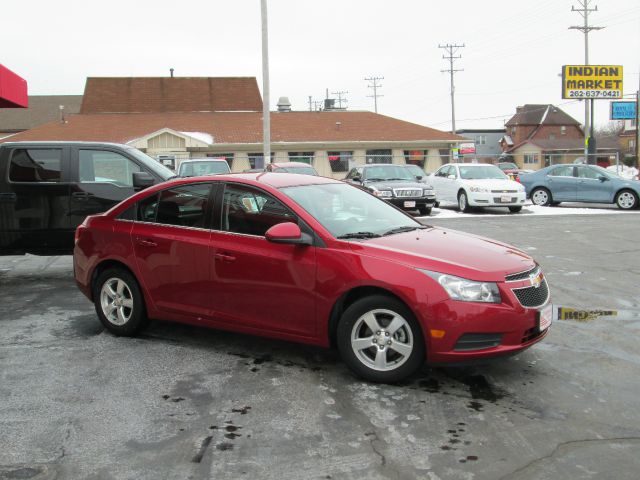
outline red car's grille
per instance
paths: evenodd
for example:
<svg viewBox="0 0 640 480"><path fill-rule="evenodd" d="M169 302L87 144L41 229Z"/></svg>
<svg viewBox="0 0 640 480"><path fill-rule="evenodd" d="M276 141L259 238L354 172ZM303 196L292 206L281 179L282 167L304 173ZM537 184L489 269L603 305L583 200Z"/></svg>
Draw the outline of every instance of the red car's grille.
<svg viewBox="0 0 640 480"><path fill-rule="evenodd" d="M538 287L533 286L521 288L511 289L523 307L530 308L540 307L545 304L549 296L549 291L546 279L543 279Z"/></svg>
<svg viewBox="0 0 640 480"><path fill-rule="evenodd" d="M506 281L509 282L517 281L526 279L530 277L531 275L535 275L538 268L537 264L536 266L531 269L526 271L508 275L505 278Z"/></svg>

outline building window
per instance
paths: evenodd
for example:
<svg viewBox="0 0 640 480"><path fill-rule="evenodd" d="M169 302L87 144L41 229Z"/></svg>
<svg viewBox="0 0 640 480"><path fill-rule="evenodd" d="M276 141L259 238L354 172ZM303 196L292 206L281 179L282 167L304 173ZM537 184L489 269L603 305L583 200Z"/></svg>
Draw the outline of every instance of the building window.
<svg viewBox="0 0 640 480"><path fill-rule="evenodd" d="M328 151L328 158L332 173L333 172L344 172L349 171L353 162L353 151Z"/></svg>
<svg viewBox="0 0 640 480"><path fill-rule="evenodd" d="M486 145L487 141L487 136L485 135L478 135L475 137L475 141L476 145Z"/></svg>
<svg viewBox="0 0 640 480"><path fill-rule="evenodd" d="M511 129L511 134L514 135L515 135L516 131L516 126L513 126Z"/></svg>
<svg viewBox="0 0 640 480"><path fill-rule="evenodd" d="M176 156L174 155L157 155L156 159L159 162L163 165L173 170L175 170L176 166Z"/></svg>
<svg viewBox="0 0 640 480"><path fill-rule="evenodd" d="M377 149L373 150L366 150L366 164L388 164L392 163L392 153L390 149Z"/></svg>
<svg viewBox="0 0 640 480"><path fill-rule="evenodd" d="M524 164L537 164L538 162L538 155L536 154L524 154Z"/></svg>
<svg viewBox="0 0 640 480"><path fill-rule="evenodd" d="M555 133L550 133L549 135L549 139L552 140L556 139L556 137Z"/></svg>
<svg viewBox="0 0 640 480"><path fill-rule="evenodd" d="M635 152L635 145L636 143L634 139L629 139L628 148L628 152Z"/></svg>
<svg viewBox="0 0 640 480"><path fill-rule="evenodd" d="M313 165L314 156L314 152L288 152L288 157L290 162L300 162L308 164Z"/></svg>
<svg viewBox="0 0 640 480"><path fill-rule="evenodd" d="M566 135L566 126L562 125L560 128L560 131L561 135Z"/></svg>
<svg viewBox="0 0 640 480"><path fill-rule="evenodd" d="M261 169L265 167L263 159L264 159L263 152L257 153L249 153L248 158L251 169L261 168ZM273 162L275 156L275 152L271 152L271 162ZM256 167L257 163L259 165Z"/></svg>
<svg viewBox="0 0 640 480"><path fill-rule="evenodd" d="M424 150L405 150L404 153L405 162L408 164L418 165L421 169L424 169L425 164L428 151Z"/></svg>
<svg viewBox="0 0 640 480"><path fill-rule="evenodd" d="M227 162L229 166L229 169L232 170L232 167L234 158L234 154L232 153L208 153L207 152L206 157L220 158L224 158Z"/></svg>

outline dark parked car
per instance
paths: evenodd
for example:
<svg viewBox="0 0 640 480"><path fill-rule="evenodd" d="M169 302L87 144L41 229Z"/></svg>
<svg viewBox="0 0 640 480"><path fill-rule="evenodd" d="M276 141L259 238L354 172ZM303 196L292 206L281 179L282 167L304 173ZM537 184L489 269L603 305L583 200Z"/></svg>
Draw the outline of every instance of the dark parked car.
<svg viewBox="0 0 640 480"><path fill-rule="evenodd" d="M500 162L495 165L506 174L512 180L518 180L518 177L521 171L515 163L511 162Z"/></svg>
<svg viewBox="0 0 640 480"><path fill-rule="evenodd" d="M302 162L275 162L266 164L265 171L269 172L280 173L291 173L304 174L309 175L318 176L317 171L310 165L306 163Z"/></svg>
<svg viewBox="0 0 640 480"><path fill-rule="evenodd" d="M82 222L87 215L105 211L142 188L167 180L175 175L172 171L136 149L125 145L87 142L14 142L0 144L0 254L45 253L71 253L75 228Z"/></svg>
<svg viewBox="0 0 640 480"><path fill-rule="evenodd" d="M414 177L417 182L422 183L428 183L427 178L428 176L420 166L413 164L406 164L405 167Z"/></svg>
<svg viewBox="0 0 640 480"><path fill-rule="evenodd" d="M545 206L558 204L564 202L615 203L620 208L626 210L638 208L640 195L640 181L623 178L599 166L579 164L562 164L547 167L535 172L520 175L520 182L526 189L527 195L535 205Z"/></svg>
<svg viewBox="0 0 640 480"><path fill-rule="evenodd" d="M260 173L177 179L139 193L104 214L88 217L77 230L74 257L75 280L83 293L94 302L97 314L104 327L116 335L135 335L151 319L163 319L323 346L337 345L343 359L356 374L373 381L398 381L413 373L425 360L431 363L455 363L514 354L543 339L552 320L548 286L539 266L529 255L510 246L460 232L424 226L410 216L362 190L336 180L322 177L282 174Z"/></svg>
<svg viewBox="0 0 640 480"><path fill-rule="evenodd" d="M384 164L372 164L355 167L351 170L344 180L348 182L361 187L381 198L404 210L419 210L421 215L429 215L436 201L435 193L432 186L428 184L419 183L414 176L404 165Z"/></svg>

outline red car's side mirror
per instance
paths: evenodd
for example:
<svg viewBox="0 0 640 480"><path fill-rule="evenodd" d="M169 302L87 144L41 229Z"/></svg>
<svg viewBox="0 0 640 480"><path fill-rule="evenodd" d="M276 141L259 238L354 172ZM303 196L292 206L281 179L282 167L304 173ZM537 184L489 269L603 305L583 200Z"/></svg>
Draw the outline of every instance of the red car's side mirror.
<svg viewBox="0 0 640 480"><path fill-rule="evenodd" d="M310 245L314 244L311 236L302 232L300 228L297 224L290 222L284 222L273 226L268 229L265 234L266 239L271 242L276 243Z"/></svg>

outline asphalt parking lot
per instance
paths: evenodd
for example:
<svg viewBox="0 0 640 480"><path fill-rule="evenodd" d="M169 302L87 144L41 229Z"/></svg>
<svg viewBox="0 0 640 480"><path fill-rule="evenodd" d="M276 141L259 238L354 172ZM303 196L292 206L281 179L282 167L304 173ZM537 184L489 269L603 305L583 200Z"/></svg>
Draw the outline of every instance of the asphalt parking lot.
<svg viewBox="0 0 640 480"><path fill-rule="evenodd" d="M556 321L546 339L517 357L482 366L462 368L427 368L402 385L375 385L355 379L334 352L287 343L155 321L138 339L118 338L104 332L91 305L74 286L70 257L0 257L0 479L390 479L558 479L591 478L637 479L640 466L640 413L637 408L640 389L638 338L640 331L640 213L611 211L595 215L482 215L447 218L437 215L420 219L425 223L471 232L511 243L531 254L542 265L551 287L554 304L607 313Z"/></svg>

